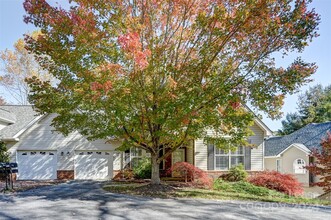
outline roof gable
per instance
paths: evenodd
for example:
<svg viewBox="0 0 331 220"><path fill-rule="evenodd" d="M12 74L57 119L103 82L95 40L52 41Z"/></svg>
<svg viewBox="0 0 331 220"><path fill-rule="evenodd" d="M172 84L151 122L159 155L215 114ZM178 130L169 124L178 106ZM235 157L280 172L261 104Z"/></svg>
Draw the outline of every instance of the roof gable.
<svg viewBox="0 0 331 220"><path fill-rule="evenodd" d="M265 141L265 156L275 156L279 154L291 145L295 143L304 145L306 147L310 150L314 148L320 149L321 147L320 142L326 137L327 133L331 131L331 122L327 122L323 123L313 123L309 124L302 128L288 135L281 137L272 137Z"/></svg>
<svg viewBox="0 0 331 220"><path fill-rule="evenodd" d="M21 134L29 125L39 118L38 113L34 111L31 105L5 105L0 107L1 111L1 112L5 112L10 114L13 117L15 117L15 121L4 128L0 130L0 138L3 139L11 138L15 138Z"/></svg>

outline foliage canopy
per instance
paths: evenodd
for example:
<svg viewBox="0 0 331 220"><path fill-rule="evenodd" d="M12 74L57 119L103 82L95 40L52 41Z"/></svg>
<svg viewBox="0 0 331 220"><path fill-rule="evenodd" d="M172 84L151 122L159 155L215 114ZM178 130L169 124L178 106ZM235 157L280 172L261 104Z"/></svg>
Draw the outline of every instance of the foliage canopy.
<svg viewBox="0 0 331 220"><path fill-rule="evenodd" d="M30 100L41 113L58 113L52 124L65 134L77 129L90 139L116 137L123 140L123 146L133 146L142 148L151 153L153 171L152 176L152 183L158 183L158 164L190 139L206 137L206 127L215 129L216 139L234 144L242 143L248 131L247 127L254 117L240 105L248 103L274 117L278 116L285 94L294 92L300 86L307 82L310 75L315 72L316 66L297 58L288 68L276 67L272 54L278 50L285 55L292 51L302 51L316 35L320 15L307 8L310 2L305 0L252 0L248 1L228 0L180 0L168 1L146 0L133 1L103 0L79 0L71 1L71 7L67 9L49 4L44 0L25 0L24 7L27 13L25 20L41 29L42 35L37 39L26 36L27 49L36 55L42 67L48 70L59 82L55 87L34 77L28 80L32 92ZM160 156L159 151L164 149L166 153ZM232 138L225 139L225 135Z"/></svg>
<svg viewBox="0 0 331 220"><path fill-rule="evenodd" d="M331 86L324 87L319 84L309 88L305 93L300 95L298 103L298 112L294 113L290 113L286 115L286 120L282 120L282 130L279 130L280 135L284 135L289 134L303 127L308 124L313 123L320 123L324 122L331 121Z"/></svg>

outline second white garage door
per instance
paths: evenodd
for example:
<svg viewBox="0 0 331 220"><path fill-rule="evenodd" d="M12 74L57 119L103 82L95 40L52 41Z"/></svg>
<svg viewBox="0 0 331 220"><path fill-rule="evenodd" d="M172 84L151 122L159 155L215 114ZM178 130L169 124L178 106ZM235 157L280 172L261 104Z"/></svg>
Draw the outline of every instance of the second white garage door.
<svg viewBox="0 0 331 220"><path fill-rule="evenodd" d="M112 177L113 163L113 159L112 152L90 151L75 151L75 179L95 179L93 180L102 179L111 179Z"/></svg>
<svg viewBox="0 0 331 220"><path fill-rule="evenodd" d="M57 164L57 160L56 151L17 151L18 174L18 180L48 180L57 178L56 170Z"/></svg>

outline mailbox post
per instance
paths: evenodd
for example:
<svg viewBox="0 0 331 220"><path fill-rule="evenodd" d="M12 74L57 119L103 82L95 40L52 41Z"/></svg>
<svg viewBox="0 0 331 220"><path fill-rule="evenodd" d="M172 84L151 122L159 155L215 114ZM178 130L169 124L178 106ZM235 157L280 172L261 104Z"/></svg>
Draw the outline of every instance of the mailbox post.
<svg viewBox="0 0 331 220"><path fill-rule="evenodd" d="M3 191L11 189L13 189L13 173L18 173L17 164L18 163L0 163L0 173L4 174L6 183L4 188Z"/></svg>

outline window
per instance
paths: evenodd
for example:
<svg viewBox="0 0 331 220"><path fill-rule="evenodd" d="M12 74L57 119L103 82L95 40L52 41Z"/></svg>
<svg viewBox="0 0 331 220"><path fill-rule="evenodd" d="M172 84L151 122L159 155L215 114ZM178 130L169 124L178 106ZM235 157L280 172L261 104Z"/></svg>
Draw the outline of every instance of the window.
<svg viewBox="0 0 331 220"><path fill-rule="evenodd" d="M239 146L235 151L231 151L231 167L236 166L240 164L244 164L244 150L243 146Z"/></svg>
<svg viewBox="0 0 331 220"><path fill-rule="evenodd" d="M130 151L131 155L131 157L141 157L142 155L142 149L140 148L134 148L134 147L130 149L131 153Z"/></svg>
<svg viewBox="0 0 331 220"><path fill-rule="evenodd" d="M229 160L229 154L225 150L215 147L215 169L220 170L224 170L228 168Z"/></svg>
<svg viewBox="0 0 331 220"><path fill-rule="evenodd" d="M306 165L304 160L300 158L296 159L293 163L293 169L295 174L304 174L306 173L306 169L303 167Z"/></svg>
<svg viewBox="0 0 331 220"><path fill-rule="evenodd" d="M281 172L281 161L282 160L278 159L276 161L276 170L277 172Z"/></svg>
<svg viewBox="0 0 331 220"><path fill-rule="evenodd" d="M244 166L244 147L242 146L237 147L237 149L233 151L229 152L229 151L218 148L214 146L215 163L214 168L215 166L215 170L228 170L230 167L240 165L238 164L243 164Z"/></svg>
<svg viewBox="0 0 331 220"><path fill-rule="evenodd" d="M143 156L142 150L143 149L139 148L132 147L130 150L130 155L131 167L134 167L138 165L139 161L140 160L141 160Z"/></svg>

